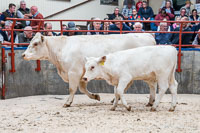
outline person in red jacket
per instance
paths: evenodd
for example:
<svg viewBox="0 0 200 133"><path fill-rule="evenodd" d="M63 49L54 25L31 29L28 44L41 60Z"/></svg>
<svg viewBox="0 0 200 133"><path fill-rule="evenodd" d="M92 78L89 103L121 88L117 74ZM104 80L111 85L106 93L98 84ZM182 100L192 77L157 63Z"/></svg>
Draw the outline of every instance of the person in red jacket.
<svg viewBox="0 0 200 133"><path fill-rule="evenodd" d="M136 8L138 12L139 10L139 8L142 7L142 0L138 0L137 4L136 2Z"/></svg>
<svg viewBox="0 0 200 133"><path fill-rule="evenodd" d="M43 19L43 15L42 14L38 12L38 8L36 6L32 6L31 9L31 14L33 15L32 18L35 19ZM33 29L37 29L39 26L40 21L31 21L30 25ZM44 22L42 22L40 28L41 29L45 28L44 27Z"/></svg>
<svg viewBox="0 0 200 133"><path fill-rule="evenodd" d="M170 13L167 13L165 9L161 9L160 13L157 15L156 14L155 20L161 20L165 19L169 21L171 18L174 18L174 15ZM157 27L158 25L159 27L159 23L155 23ZM168 27L169 26L172 24L168 23Z"/></svg>

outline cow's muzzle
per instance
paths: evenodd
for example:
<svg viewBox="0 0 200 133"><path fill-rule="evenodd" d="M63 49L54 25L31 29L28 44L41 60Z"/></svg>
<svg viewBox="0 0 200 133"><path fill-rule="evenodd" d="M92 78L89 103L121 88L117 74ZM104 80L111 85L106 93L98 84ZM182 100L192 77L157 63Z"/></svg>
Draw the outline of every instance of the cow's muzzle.
<svg viewBox="0 0 200 133"><path fill-rule="evenodd" d="M25 56L24 52L22 55L22 58L26 57Z"/></svg>

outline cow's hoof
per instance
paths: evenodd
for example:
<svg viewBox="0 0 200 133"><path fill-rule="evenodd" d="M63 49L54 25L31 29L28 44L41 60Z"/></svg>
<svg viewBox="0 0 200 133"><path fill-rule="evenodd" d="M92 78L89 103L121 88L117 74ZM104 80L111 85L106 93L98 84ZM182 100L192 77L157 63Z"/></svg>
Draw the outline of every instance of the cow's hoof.
<svg viewBox="0 0 200 133"><path fill-rule="evenodd" d="M150 111L153 112L157 111L156 110L156 108L152 107Z"/></svg>
<svg viewBox="0 0 200 133"><path fill-rule="evenodd" d="M115 111L115 107L113 107L109 110L114 111Z"/></svg>
<svg viewBox="0 0 200 133"><path fill-rule="evenodd" d="M145 106L148 107L152 107L154 105L150 103L149 103Z"/></svg>
<svg viewBox="0 0 200 133"><path fill-rule="evenodd" d="M129 111L131 111L131 106L130 106L126 109Z"/></svg>
<svg viewBox="0 0 200 133"><path fill-rule="evenodd" d="M100 96L97 94L94 95L96 100L100 101Z"/></svg>
<svg viewBox="0 0 200 133"><path fill-rule="evenodd" d="M63 107L64 108L70 107L71 104L64 104Z"/></svg>
<svg viewBox="0 0 200 133"><path fill-rule="evenodd" d="M169 112L174 112L175 111L175 107L171 107L169 110Z"/></svg>

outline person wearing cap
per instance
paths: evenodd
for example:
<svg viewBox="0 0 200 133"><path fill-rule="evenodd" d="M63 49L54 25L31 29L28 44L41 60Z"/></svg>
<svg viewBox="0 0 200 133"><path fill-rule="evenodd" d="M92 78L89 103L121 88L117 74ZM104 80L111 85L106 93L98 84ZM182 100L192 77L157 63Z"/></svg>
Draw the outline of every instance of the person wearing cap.
<svg viewBox="0 0 200 133"><path fill-rule="evenodd" d="M117 17L122 17L124 20L124 16L120 13L119 12L119 8L117 6L114 10L114 13L109 16L109 20L113 20Z"/></svg>
<svg viewBox="0 0 200 133"><path fill-rule="evenodd" d="M67 32L67 36L79 35L83 34L80 32L75 32L78 31L78 27L77 29L76 26L74 22L73 21L69 21L71 22L68 22L68 26L67 30L72 30L74 31Z"/></svg>
<svg viewBox="0 0 200 133"><path fill-rule="evenodd" d="M189 16L190 16L190 8L192 4L190 0L186 0L185 5L186 6L184 6L180 9L185 8L186 10L186 15Z"/></svg>

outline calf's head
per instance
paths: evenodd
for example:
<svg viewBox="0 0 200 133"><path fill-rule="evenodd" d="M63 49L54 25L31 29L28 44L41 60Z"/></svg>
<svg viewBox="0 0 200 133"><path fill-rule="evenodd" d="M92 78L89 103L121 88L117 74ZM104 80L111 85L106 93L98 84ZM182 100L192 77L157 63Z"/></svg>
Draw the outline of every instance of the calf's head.
<svg viewBox="0 0 200 133"><path fill-rule="evenodd" d="M103 70L104 69L102 69L106 60L106 56L102 56L104 57L96 58L92 57L86 58L87 62L86 61L85 67L86 71L82 79L83 81L87 82L93 79L98 79L102 78Z"/></svg>
<svg viewBox="0 0 200 133"><path fill-rule="evenodd" d="M28 47L24 53L23 52L22 57L26 60L45 60L49 57L47 57L48 53L47 45L46 44L45 37L38 32L31 41Z"/></svg>

